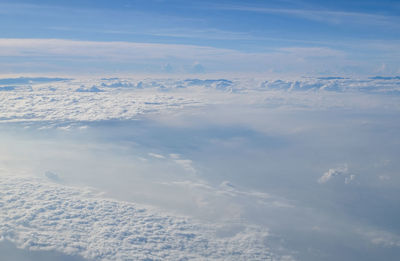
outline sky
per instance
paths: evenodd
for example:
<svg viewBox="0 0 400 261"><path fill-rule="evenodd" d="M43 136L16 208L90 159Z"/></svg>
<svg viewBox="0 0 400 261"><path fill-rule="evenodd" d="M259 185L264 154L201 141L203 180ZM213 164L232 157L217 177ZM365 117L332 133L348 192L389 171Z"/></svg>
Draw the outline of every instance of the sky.
<svg viewBox="0 0 400 261"><path fill-rule="evenodd" d="M398 1L210 1L164 1L160 0L140 1L91 1L37 1L21 0L13 1L1 0L0 5L0 35L1 57L0 68L3 74L38 74L42 73L87 74L121 73L152 74L235 74L354 75L400 75L400 50L399 22L400 5Z"/></svg>
<svg viewBox="0 0 400 261"><path fill-rule="evenodd" d="M30 260L273 260L278 261L397 260L400 255L400 131L400 1L293 1L223 0L219 1L115 0L0 0L0 258L19 261Z"/></svg>

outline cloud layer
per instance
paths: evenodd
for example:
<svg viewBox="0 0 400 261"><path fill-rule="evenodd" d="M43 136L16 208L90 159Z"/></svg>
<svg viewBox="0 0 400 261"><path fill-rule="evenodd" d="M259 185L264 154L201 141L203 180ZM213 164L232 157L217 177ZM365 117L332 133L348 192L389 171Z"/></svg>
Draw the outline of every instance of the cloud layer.
<svg viewBox="0 0 400 261"><path fill-rule="evenodd" d="M357 108L398 108L397 95L400 91L399 78L378 77L363 79L352 79L340 77L324 77L288 80L280 79L267 80L263 79L147 79L114 78L90 79L78 79L74 80L55 78L44 78L46 81L38 81L43 78L26 78L0 79L0 121L63 121L67 120L80 121L92 121L114 119L132 119L143 114L162 112L166 113L187 107L211 105L255 105L272 107L310 108L344 108L348 109ZM384 94L388 96L382 96L377 94Z"/></svg>
<svg viewBox="0 0 400 261"><path fill-rule="evenodd" d="M239 74L291 74L300 75L304 74L323 75L330 73L354 73L364 75L379 72L393 74L399 71L395 58L397 54L395 48L388 56L387 49L393 49L396 43L382 45L375 42L368 42L362 51L366 53L380 53L382 58L369 57L369 63L365 63L365 58L356 57L342 48L332 47L328 44L319 44L307 47L297 46L275 47L265 51L244 52L240 50L197 45L149 43L114 41L83 41L59 39L25 39L1 38L0 43L0 55L3 59L0 63L0 67L4 73L70 73L88 75L106 73L118 73L175 74L232 73ZM329 64L325 60L329 58Z"/></svg>
<svg viewBox="0 0 400 261"><path fill-rule="evenodd" d="M15 242L17 246L33 250L56 250L67 254L78 255L91 259L122 260L132 259L137 260L185 260L189 259L200 260L208 259L239 260L269 260L275 257L263 243L269 232L260 228L250 226L234 235L221 237L217 235L218 225L200 225L189 219L163 214L149 208L136 206L135 204L116 201L102 198L90 191L66 187L31 178L17 178L1 176L0 181L1 194L0 203L2 210L0 216L0 238Z"/></svg>

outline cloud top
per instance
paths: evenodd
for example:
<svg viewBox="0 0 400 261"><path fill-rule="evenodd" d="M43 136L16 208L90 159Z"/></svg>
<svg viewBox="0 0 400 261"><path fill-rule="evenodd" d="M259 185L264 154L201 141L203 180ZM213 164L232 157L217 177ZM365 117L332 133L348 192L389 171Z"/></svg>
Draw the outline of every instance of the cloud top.
<svg viewBox="0 0 400 261"><path fill-rule="evenodd" d="M267 230L250 226L228 237L219 237L215 234L220 225L201 225L189 219L161 213L146 207L140 207L134 204L101 198L90 191L62 186L31 178L0 177L0 204L2 208L0 215L0 239L5 239L15 243L20 247L35 250L56 250L67 254L78 255L91 259L118 260L132 259L137 260L184 260L188 259L201 260L210 259L233 260L248 260L252 259L265 260L274 256L263 243L268 234Z"/></svg>
<svg viewBox="0 0 400 261"><path fill-rule="evenodd" d="M144 114L176 111L184 108L211 105L250 105L307 109L328 108L379 108L386 107L399 108L398 95L400 91L399 79L395 78L387 79L376 78L370 79L353 79L333 76L322 78L267 79L242 78L238 79L140 79L128 78L59 80L62 78L30 78L0 79L0 121L4 122L27 121L93 121L115 119L129 120ZM12 86L8 84L13 82L18 84Z"/></svg>

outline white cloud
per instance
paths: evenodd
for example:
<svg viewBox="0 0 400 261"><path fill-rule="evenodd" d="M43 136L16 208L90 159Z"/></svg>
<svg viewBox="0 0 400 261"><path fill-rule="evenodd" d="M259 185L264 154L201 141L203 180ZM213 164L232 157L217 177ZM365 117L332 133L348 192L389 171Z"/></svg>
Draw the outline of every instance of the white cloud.
<svg viewBox="0 0 400 261"><path fill-rule="evenodd" d="M220 53L229 53L233 51L228 50L205 47L185 45L163 44L138 43L132 42L106 42L84 41L80 41L57 39L3 39L0 39L0 56L38 56L67 55L85 57L101 57L126 60L134 58L141 59L158 59L165 58L171 55L181 58L194 57L198 55L200 57Z"/></svg>
<svg viewBox="0 0 400 261"><path fill-rule="evenodd" d="M247 6L231 5L214 5L214 8L230 10L236 10L241 11L261 13L272 14L279 14L298 17L309 20L312 20L335 24L355 25L359 24L371 26L387 26L398 27L398 17L394 16L370 13L357 12L339 11L324 10L318 9L286 8L267 8Z"/></svg>
<svg viewBox="0 0 400 261"><path fill-rule="evenodd" d="M97 58L101 57L105 58L125 60L136 59L143 59L147 60L156 59L162 59L172 57L192 61L192 66L203 66L198 59L206 58L215 60L223 58L227 59L230 58L238 59L255 58L260 57L258 61L267 58L271 58L270 53L243 53L235 50L191 45L165 44L140 43L134 42L108 42L82 41L58 39L14 39L0 38L0 56L32 57L37 56L57 56L88 57ZM290 51L290 53L302 53L303 55L320 56L324 56L328 55L332 56L336 54L343 55L343 51L339 51L326 47L294 47L290 48L279 48L278 51Z"/></svg>
<svg viewBox="0 0 400 261"><path fill-rule="evenodd" d="M348 167L347 164L343 164L345 165L336 168L332 168L330 169L321 176L318 180L319 183L326 183L332 179L333 178L339 176L345 176L345 183L348 184L353 180L355 179L355 175L349 175L348 171Z"/></svg>
<svg viewBox="0 0 400 261"><path fill-rule="evenodd" d="M8 39L2 38L0 42L0 57L15 57L12 62L0 63L1 69L13 68L13 72L20 71L24 68L41 68L41 72L65 71L82 74L82 66L95 63L96 72L104 72L109 71L108 64L118 65L119 71L133 71L144 73L166 73L165 64L173 64L173 73L180 73L227 72L264 73L268 70L283 72L300 73L318 70L321 66L325 69L334 68L341 64L348 63L345 59L345 54L341 51L326 47L276 48L267 52L249 53L236 50L192 45L164 44L139 43L135 42L110 42L82 41L58 39ZM329 64L323 63L316 64L315 57L326 57L327 56L332 58ZM60 64L60 60L68 63L68 68ZM35 62L31 63L31 58L35 58ZM23 58L24 62L18 62Z"/></svg>
<svg viewBox="0 0 400 261"><path fill-rule="evenodd" d="M175 153L171 153L170 155L169 153L170 158L175 159L179 159L180 157L180 155Z"/></svg>
<svg viewBox="0 0 400 261"><path fill-rule="evenodd" d="M355 180L356 176L352 174L347 177L345 177L345 184L349 184L353 182Z"/></svg>
<svg viewBox="0 0 400 261"><path fill-rule="evenodd" d="M261 200L265 200L273 198L269 195L269 194L261 192L255 191L246 191L238 188L232 184L228 181L225 181L221 183L219 187L220 187L219 193L227 193L234 196L244 196L248 197L257 198Z"/></svg>
<svg viewBox="0 0 400 261"><path fill-rule="evenodd" d="M382 43L371 41L364 43L362 53L380 53L379 60L374 56L362 58L353 54L360 51L358 43L349 42L340 44L346 47L345 49L329 43L314 43L310 46L294 44L284 47L277 47L261 52L245 52L237 50L195 45L171 44L159 44L115 41L111 42L70 40L60 39L22 39L0 38L0 57L6 57L0 63L0 67L3 73L39 72L56 73L71 73L85 75L83 68L91 67L90 75L114 72L129 74L133 72L144 74L173 74L180 75L190 73L214 73L250 75L280 74L285 76L289 73L296 75L330 73L347 73L350 66L353 74L358 73L364 74L376 72L376 68L383 63L391 65L387 67L397 68L396 57L398 50L394 47L399 44L394 41ZM328 56L330 58L329 63L325 63ZM354 48L354 52L346 51ZM367 58L369 63L364 63Z"/></svg>
<svg viewBox="0 0 400 261"><path fill-rule="evenodd" d="M336 50L330 48L324 47L287 47L285 48L280 48L279 51L290 54L294 56L296 56L306 58L313 58L317 57L321 58L338 57L345 57L346 53L342 51Z"/></svg>
<svg viewBox="0 0 400 261"><path fill-rule="evenodd" d="M194 175L196 174L196 170L193 166L193 164L192 160L186 159L175 159L174 161L189 173Z"/></svg>
<svg viewBox="0 0 400 261"><path fill-rule="evenodd" d="M274 78L254 79L244 78L232 80L215 80L155 79L141 79L127 78L114 80L90 79L79 79L48 83L16 84L13 90L5 91L0 91L0 108L1 114L0 121L62 121L66 120L79 121L90 121L114 119L131 119L144 114L168 113L190 107L194 107L220 104L227 105L258 105L262 106L310 109L348 108L346 109L363 108L369 109L387 107L398 110L400 106L397 97L386 98L381 96L372 96L368 94L399 92L400 86L397 79L353 79L342 77L328 79L309 78L279 79ZM76 92L77 89L92 90L85 86L94 86L102 92Z"/></svg>
<svg viewBox="0 0 400 261"><path fill-rule="evenodd" d="M397 235L393 233L386 231L375 229L369 228L366 228L362 229L358 229L358 233L366 238L372 243L376 245L378 245L389 248L394 247L400 247L400 237Z"/></svg>
<svg viewBox="0 0 400 261"><path fill-rule="evenodd" d="M165 158L163 155L154 153L148 153L148 155L154 158L162 159L166 159Z"/></svg>
<svg viewBox="0 0 400 261"><path fill-rule="evenodd" d="M257 56L243 53L234 50L190 45L166 44L138 43L134 42L107 42L81 41L57 39L3 39L0 39L0 56L27 57L41 57L41 61L51 61L50 58L61 59L72 61L92 61L115 62L124 64L129 63L153 65L158 65L161 73L164 69L165 62L175 64L179 67L187 66L190 71L200 72L205 66L199 62L209 61L220 64L227 61L244 59L249 62L255 62Z"/></svg>
<svg viewBox="0 0 400 261"><path fill-rule="evenodd" d="M122 260L133 259L137 260L152 259L175 260L185 259L248 260L252 259L265 260L274 256L263 243L268 235L268 231L255 226L247 226L228 237L216 237L216 231L223 226L218 224L212 225L199 224L189 219L160 213L153 209L129 203L100 198L89 190L78 189L47 183L40 179L7 177L1 176L0 181L0 203L2 210L0 214L0 238L13 242L19 247L34 250L56 250L67 254L80 255L86 258L100 260Z"/></svg>
<svg viewBox="0 0 400 261"><path fill-rule="evenodd" d="M190 197L200 199L196 202L201 203L197 206L200 208L205 207L215 207L216 209L229 209L229 206L234 206L237 216L238 217L242 215L242 209L252 204L261 205L264 207L279 208L292 208L293 206L288 200L262 192L254 190L248 190L238 187L227 181L222 182L219 186L214 186L202 180L199 179L195 180L189 180L166 182L161 183L168 186L174 186L186 189L188 194ZM204 203L206 198L207 204Z"/></svg>

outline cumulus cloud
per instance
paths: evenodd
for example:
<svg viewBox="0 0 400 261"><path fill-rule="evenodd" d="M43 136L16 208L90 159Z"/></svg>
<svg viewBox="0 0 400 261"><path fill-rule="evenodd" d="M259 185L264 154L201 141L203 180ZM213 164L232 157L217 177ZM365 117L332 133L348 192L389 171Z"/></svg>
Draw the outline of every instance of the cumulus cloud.
<svg viewBox="0 0 400 261"><path fill-rule="evenodd" d="M381 91L399 90L398 79L375 79L359 80L336 76L317 79L214 79L145 79L77 80L52 84L51 91L47 83L32 84L32 90L0 93L0 121L63 121L70 120L76 121L118 119L129 119L148 113L167 113L193 106L221 105L250 105L254 108L291 109L346 108L368 106L399 108L398 96L378 100L384 95L372 95ZM224 242L214 236L215 226L205 227L193 221L185 221L190 228L180 226L182 218L152 212L149 208L98 198L86 192L29 180L11 181L0 187L0 203L1 207L0 232L6 238L30 248L55 249L88 257L125 258L135 251L133 258L175 259L185 255L200 259L220 258L224 256L237 258L224 247L240 249L241 256L248 258L243 246L246 235L252 240L254 234L241 231L235 240L230 236ZM158 193L168 201L174 197L163 191L176 192L178 198L183 196L188 204L209 216L213 214L209 209L221 211L232 220L243 218L250 208L267 210L263 214L280 216L277 211L289 211L297 205L269 194L244 188L232 182L233 178L220 183L212 184L188 175L167 176L169 189L162 186ZM173 165L174 171L188 173L195 173L197 165L184 155L173 154L154 148L153 152L146 155L141 160L151 163ZM335 179L342 180L347 184L355 181L356 176L349 171L345 165L329 169L318 179L318 183L329 183ZM97 86L106 81L103 93L75 92L80 85ZM247 118L237 116L234 110L229 112L236 122ZM215 253L205 256L206 249L196 239L209 245L208 251ZM212 113L206 117L215 117L219 123L226 118ZM189 233L189 237L177 236L179 228ZM147 230L146 226L153 223L160 228ZM159 92L160 85L169 90L168 94ZM233 139L228 142L241 143L242 139ZM250 251L256 251L254 245L247 245ZM55 175L46 175L47 179L55 180ZM141 89L125 87L140 85ZM259 114L251 119L259 121ZM153 254L148 248L158 249ZM70 129L72 125L66 125L63 129ZM134 190L128 182L127 189ZM234 92L225 92L228 87ZM260 219L269 219L259 214ZM143 185L139 181L136 189ZM24 192L33 197L28 199ZM171 117L163 117L172 122ZM148 194L155 192L149 188ZM111 213L112 218L103 213ZM125 235L126 231L135 233ZM285 125L281 129L290 129ZM155 239L154 234L161 237ZM197 122L200 126L204 121ZM61 236L66 236L66 242Z"/></svg>
<svg viewBox="0 0 400 261"><path fill-rule="evenodd" d="M373 97L368 94L395 93L400 92L399 79L371 79L361 80L338 77L326 77L324 78L287 80L283 79L261 80L243 78L234 80L224 79L146 79L139 81L135 79L86 79L64 80L64 78L54 78L51 87L47 83L51 78L45 78L26 83L28 78L5 79L4 84L11 82L19 83L12 88L8 85L0 86L0 109L1 113L0 121L85 121L91 121L115 119L132 119L144 114L165 113L191 107L223 104L228 105L257 105L275 107L310 108L381 108L387 106L399 109L399 104L397 98L385 99L377 95Z"/></svg>
<svg viewBox="0 0 400 261"><path fill-rule="evenodd" d="M0 239L14 242L18 247L34 250L54 250L73 255L79 255L89 259L104 260L147 260L151 259L174 260L195 259L248 260L252 259L263 260L269 260L275 257L264 243L269 231L250 225L228 237L218 237L215 232L219 229L219 224L211 225L201 224L189 219L162 213L150 208L124 202L101 198L92 191L67 187L55 184L51 184L39 179L7 177L1 176L0 181L0 203L2 210L0 214Z"/></svg>
<svg viewBox="0 0 400 261"><path fill-rule="evenodd" d="M100 89L96 86L92 86L91 88L87 88L84 86L79 87L81 88L76 89L76 92L102 92L104 91Z"/></svg>
<svg viewBox="0 0 400 261"><path fill-rule="evenodd" d="M332 168L330 169L321 176L318 180L319 183L321 184L326 183L335 177L342 176L345 178L345 184L349 184L353 181L355 180L356 176L353 174L349 174L348 167L348 165L347 164L343 164L345 165L336 168Z"/></svg>
<svg viewBox="0 0 400 261"><path fill-rule="evenodd" d="M62 121L66 120L81 121L91 121L113 119L131 119L145 113L154 113L162 111L170 111L189 106L198 105L199 99L196 97L179 94L171 95L167 95L159 91L158 88L151 87L145 92L138 92L133 89L125 90L104 90L97 87L98 81L91 80L87 82L83 81L77 81L69 83L62 83L54 84L50 90L47 85L34 85L32 90L27 90L0 92L0 109L2 110L1 121ZM91 89L86 87L86 85L92 85Z"/></svg>

